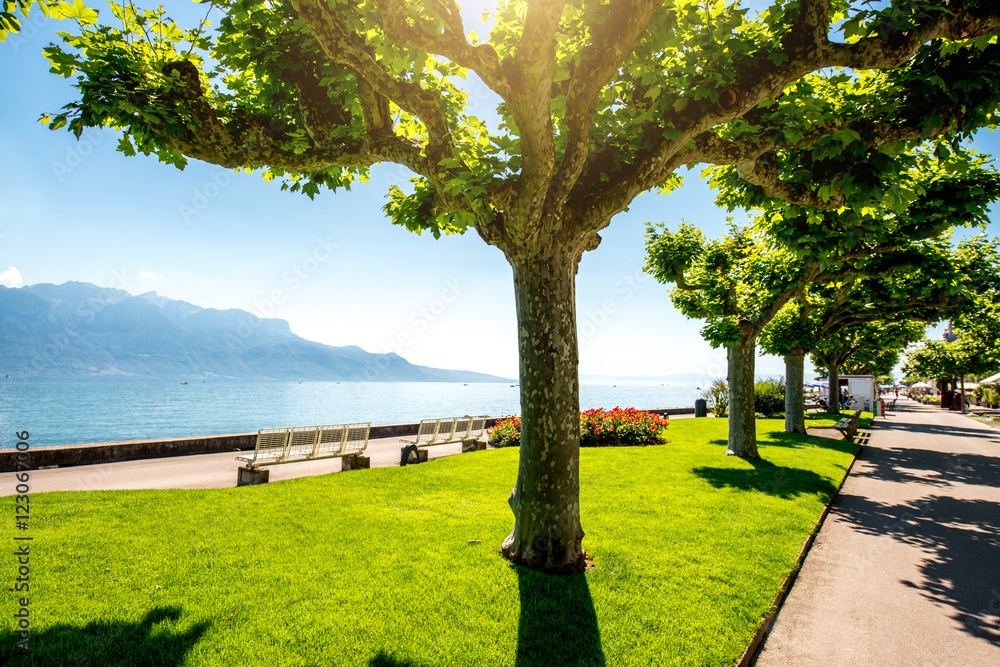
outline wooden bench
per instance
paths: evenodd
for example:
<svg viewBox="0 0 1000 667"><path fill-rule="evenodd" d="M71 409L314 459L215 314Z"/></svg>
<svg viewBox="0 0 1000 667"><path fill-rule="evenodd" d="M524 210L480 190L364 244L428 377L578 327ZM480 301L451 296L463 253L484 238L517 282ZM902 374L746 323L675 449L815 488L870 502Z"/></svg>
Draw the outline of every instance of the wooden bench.
<svg viewBox="0 0 1000 667"><path fill-rule="evenodd" d="M427 460L427 447L437 445L463 442L463 452L486 448L480 439L485 431L487 415L452 418L425 419L420 422L416 436L412 439L399 439L405 444L401 449L401 467L411 463L418 463Z"/></svg>
<svg viewBox="0 0 1000 667"><path fill-rule="evenodd" d="M249 455L238 456L236 460L246 462L246 466L239 469L238 486L250 484L265 483L268 476L266 471L260 471L260 467L285 463L342 457L345 470L368 467L368 459L359 455L367 448L370 430L370 422L359 423L287 428L259 429L254 452Z"/></svg>
<svg viewBox="0 0 1000 667"><path fill-rule="evenodd" d="M861 410L856 410L851 416L842 418L833 426L835 428L843 433L846 439L851 439L857 432Z"/></svg>

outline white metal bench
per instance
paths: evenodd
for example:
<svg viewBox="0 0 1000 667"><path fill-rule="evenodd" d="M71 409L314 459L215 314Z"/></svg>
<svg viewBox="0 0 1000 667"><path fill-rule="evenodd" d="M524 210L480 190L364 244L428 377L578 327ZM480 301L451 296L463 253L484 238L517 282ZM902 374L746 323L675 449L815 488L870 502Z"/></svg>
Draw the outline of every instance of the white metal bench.
<svg viewBox="0 0 1000 667"><path fill-rule="evenodd" d="M255 449L251 455L238 456L237 460L246 462L249 469L283 463L358 455L367 448L370 430L370 422L362 423L272 429L261 429L258 433Z"/></svg>
<svg viewBox="0 0 1000 667"><path fill-rule="evenodd" d="M487 415L452 418L427 419L421 420L416 437L411 439L403 438L399 441L405 443L401 450L401 466L405 466L409 461L411 452L416 458L416 462L426 460L427 453L425 447L436 445L456 443L470 441L477 441L484 435Z"/></svg>

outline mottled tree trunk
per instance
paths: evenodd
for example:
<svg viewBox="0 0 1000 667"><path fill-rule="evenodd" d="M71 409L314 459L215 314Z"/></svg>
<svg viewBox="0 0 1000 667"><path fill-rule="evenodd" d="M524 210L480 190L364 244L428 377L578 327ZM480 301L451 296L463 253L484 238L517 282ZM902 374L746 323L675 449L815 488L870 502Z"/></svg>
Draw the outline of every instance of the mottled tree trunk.
<svg viewBox="0 0 1000 667"><path fill-rule="evenodd" d="M785 357L786 372L785 377L785 432L806 434L804 414L804 351L797 351Z"/></svg>
<svg viewBox="0 0 1000 667"><path fill-rule="evenodd" d="M514 276L520 362L521 440L518 478L509 500L515 519L514 529L503 543L502 552L510 561L546 571L561 572L583 571L585 564L579 503L579 409L578 354L575 305L575 279L577 255L554 243L543 251L528 257L511 258Z"/></svg>
<svg viewBox="0 0 1000 667"><path fill-rule="evenodd" d="M828 370L829 394L830 400L829 411L832 413L838 413L841 411L839 379L839 364L830 362L825 364Z"/></svg>
<svg viewBox="0 0 1000 667"><path fill-rule="evenodd" d="M728 378L729 392L728 445L726 454L758 459L756 436L754 392L755 356L755 337L744 334L739 341L728 346Z"/></svg>

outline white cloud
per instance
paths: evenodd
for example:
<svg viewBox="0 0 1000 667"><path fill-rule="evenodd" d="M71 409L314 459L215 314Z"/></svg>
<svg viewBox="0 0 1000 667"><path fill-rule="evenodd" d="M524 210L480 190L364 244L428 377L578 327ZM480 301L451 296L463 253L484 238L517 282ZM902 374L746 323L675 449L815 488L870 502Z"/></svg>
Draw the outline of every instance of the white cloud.
<svg viewBox="0 0 1000 667"><path fill-rule="evenodd" d="M17 268L10 266L6 271L0 272L0 285L11 288L16 288L22 286L23 284L22 276Z"/></svg>
<svg viewBox="0 0 1000 667"><path fill-rule="evenodd" d="M141 278L156 280L160 280L164 279L164 276L156 276L153 272L146 270L140 270L137 275Z"/></svg>

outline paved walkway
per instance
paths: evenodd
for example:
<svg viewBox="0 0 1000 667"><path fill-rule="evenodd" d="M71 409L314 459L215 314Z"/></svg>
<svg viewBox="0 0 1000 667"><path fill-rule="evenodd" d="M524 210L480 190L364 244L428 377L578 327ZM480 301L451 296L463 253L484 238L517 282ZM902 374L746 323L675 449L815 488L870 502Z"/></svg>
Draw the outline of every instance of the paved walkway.
<svg viewBox="0 0 1000 667"><path fill-rule="evenodd" d="M811 550L756 664L760 667L787 666L919 666L996 667L1000 664L1000 431L965 416L900 398L895 412L872 424L870 443L863 450Z"/></svg>
<svg viewBox="0 0 1000 667"><path fill-rule="evenodd" d="M236 486L237 469L245 463L236 460L236 456L251 452L230 452L148 459L30 471L31 494L53 491L88 490L224 488ZM337 458L268 466L270 482L336 472L341 470L341 460ZM365 454L371 458L370 467L399 466L402 444L397 437L370 440ZM460 453L461 443L428 447L430 459ZM16 483L13 472L0 473L0 497L14 495Z"/></svg>
<svg viewBox="0 0 1000 667"><path fill-rule="evenodd" d="M235 460L239 452L233 452L181 456L36 470L30 472L31 494L53 491L140 489L168 489L223 488L236 486L237 469L244 464ZM327 459L269 466L269 482L333 473L341 470L341 459ZM371 439L364 454L370 457L371 468L399 466L402 444L399 437ZM461 443L428 447L428 458L432 459L461 453ZM14 495L17 483L14 472L0 473L0 497ZM694 417L692 415L671 415L670 420Z"/></svg>

